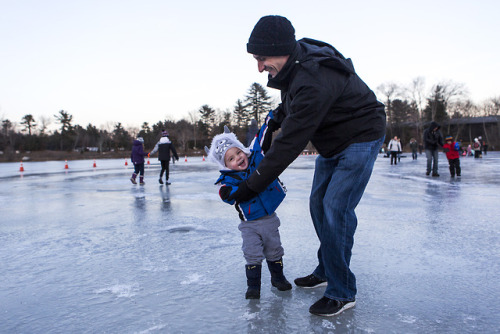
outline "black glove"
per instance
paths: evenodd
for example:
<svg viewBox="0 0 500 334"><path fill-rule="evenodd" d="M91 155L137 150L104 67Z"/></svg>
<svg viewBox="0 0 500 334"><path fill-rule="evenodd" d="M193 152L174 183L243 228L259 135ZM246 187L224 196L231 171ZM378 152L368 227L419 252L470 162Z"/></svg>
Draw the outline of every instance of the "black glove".
<svg viewBox="0 0 500 334"><path fill-rule="evenodd" d="M228 186L222 186L219 190L219 196L220 196L222 200L226 200L229 196L232 190L232 187Z"/></svg>
<svg viewBox="0 0 500 334"><path fill-rule="evenodd" d="M275 130L279 129L280 125L272 119L269 119L268 124L267 122L268 128L264 137L263 143L261 148L264 153L266 153L269 149L272 143L273 133Z"/></svg>
<svg viewBox="0 0 500 334"><path fill-rule="evenodd" d="M248 187L247 181L241 182L238 188L232 195L226 199L230 201L234 200L238 203L245 202L250 200L258 195L258 193L252 190Z"/></svg>

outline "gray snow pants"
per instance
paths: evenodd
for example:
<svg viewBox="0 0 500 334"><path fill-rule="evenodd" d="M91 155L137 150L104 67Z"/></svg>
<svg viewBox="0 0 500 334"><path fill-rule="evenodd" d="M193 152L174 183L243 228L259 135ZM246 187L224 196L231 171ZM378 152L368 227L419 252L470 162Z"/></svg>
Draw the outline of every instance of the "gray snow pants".
<svg viewBox="0 0 500 334"><path fill-rule="evenodd" d="M264 259L271 261L279 260L284 254L284 250L281 244L279 231L280 221L275 212L271 215L267 216L251 221L242 221L237 228L241 231L242 239L243 239L242 248L247 264L261 264Z"/></svg>

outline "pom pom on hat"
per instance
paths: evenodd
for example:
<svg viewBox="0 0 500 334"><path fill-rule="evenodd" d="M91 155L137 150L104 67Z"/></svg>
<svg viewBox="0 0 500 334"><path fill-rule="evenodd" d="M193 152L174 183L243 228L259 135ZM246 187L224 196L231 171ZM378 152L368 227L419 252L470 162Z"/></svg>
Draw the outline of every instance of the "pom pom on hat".
<svg viewBox="0 0 500 334"><path fill-rule="evenodd" d="M227 151L228 150L233 147L237 147L241 149L245 154L250 155L250 150L243 145L237 138L235 134L231 132L225 125L224 128L224 133L217 135L213 138L212 143L210 149L205 146L205 151L209 160L216 163L220 166L222 170L229 170L225 165L224 159Z"/></svg>

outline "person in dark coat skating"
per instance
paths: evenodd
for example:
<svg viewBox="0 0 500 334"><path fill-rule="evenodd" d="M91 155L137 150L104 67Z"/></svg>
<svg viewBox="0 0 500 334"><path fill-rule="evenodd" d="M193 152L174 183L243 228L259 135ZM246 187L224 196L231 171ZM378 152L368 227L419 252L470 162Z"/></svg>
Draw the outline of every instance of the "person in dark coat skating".
<svg viewBox="0 0 500 334"><path fill-rule="evenodd" d="M144 152L143 146L144 140L142 137L138 137L137 139L133 141L133 145L131 155L131 161L134 165L134 172L130 179L133 184L136 184L136 178L138 174L140 177L140 185L145 185L144 178L144 157L148 155L148 154Z"/></svg>
<svg viewBox="0 0 500 334"><path fill-rule="evenodd" d="M170 185L169 178L169 172L170 152L172 152L172 158L175 158L178 162L179 158L172 142L170 141L168 133L166 130L162 130L162 136L156 144L154 148L149 155L152 155L158 151L158 159L161 164L161 169L159 177L159 184L164 184L162 179L164 172L166 177L166 182L165 180L166 185Z"/></svg>
<svg viewBox="0 0 500 334"><path fill-rule="evenodd" d="M423 138L425 147L425 151L427 160L427 166L426 175L428 175L432 172L432 177L439 177L438 170L438 149L444 145L443 136L440 130L440 125L436 122L432 121L429 126L424 132Z"/></svg>

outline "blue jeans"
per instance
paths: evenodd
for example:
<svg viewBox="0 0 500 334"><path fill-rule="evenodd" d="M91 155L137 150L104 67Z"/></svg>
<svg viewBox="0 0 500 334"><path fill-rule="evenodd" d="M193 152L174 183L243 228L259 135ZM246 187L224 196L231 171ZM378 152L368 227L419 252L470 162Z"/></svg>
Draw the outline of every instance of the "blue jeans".
<svg viewBox="0 0 500 334"><path fill-rule="evenodd" d="M354 211L362 196L372 173L373 167L384 138L369 142L352 144L343 151L330 158L319 156L316 160L315 173L310 198L310 212L317 235L320 241L320 246L318 252L318 265L313 273L318 278L327 280L328 285L323 296L337 300L354 300L357 291L355 277L349 267L355 232L357 225L357 219Z"/></svg>
<svg viewBox="0 0 500 334"><path fill-rule="evenodd" d="M426 149L425 151L427 160L427 173L430 173L432 167L432 173L437 175L438 171L438 153L439 153L437 149L435 150Z"/></svg>

